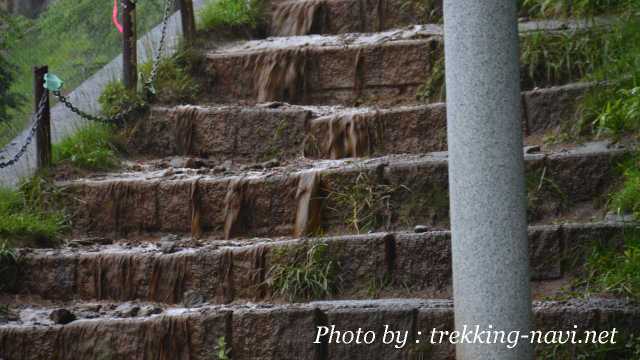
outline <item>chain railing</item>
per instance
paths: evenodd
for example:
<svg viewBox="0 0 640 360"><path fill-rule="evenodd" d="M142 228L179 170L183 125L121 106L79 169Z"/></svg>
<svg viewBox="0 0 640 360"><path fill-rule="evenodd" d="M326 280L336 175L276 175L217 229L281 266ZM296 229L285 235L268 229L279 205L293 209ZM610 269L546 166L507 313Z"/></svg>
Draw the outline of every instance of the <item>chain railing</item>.
<svg viewBox="0 0 640 360"><path fill-rule="evenodd" d="M118 126L122 126L126 117L133 112L141 109L141 105L131 107L124 109L117 114L111 117L104 117L93 115L81 110L76 106L66 97L61 94L60 91L52 91L53 95L68 109L82 118L89 121L114 124ZM144 84L144 90L151 94L155 93L154 85L156 80L160 61L166 40L167 25L170 13L175 4L175 0L165 0L164 7L164 11L161 30L161 35L156 54L153 59L151 72L148 80Z"/></svg>
<svg viewBox="0 0 640 360"><path fill-rule="evenodd" d="M71 102L69 98L63 95L59 89L52 89L51 92L67 109L82 118L89 121L123 126L127 116L147 105L145 104L132 106L123 110L117 114L111 117L104 117L91 114L82 110ZM23 140L22 144L17 152L6 161L0 161L0 169L12 166L18 162L27 152L30 145L37 135L40 124L44 114L45 109L48 109L48 94L46 91L32 115L26 136ZM157 79L159 66L167 37L168 20L170 16L171 11L175 6L176 0L165 0L160 39L157 50L152 59L152 68L148 79L146 79L143 85L143 91L152 96L155 94L155 90L154 85ZM179 0L183 15L182 19L183 33L186 39L192 39L195 29L193 19L189 19L185 14L193 15L192 2L187 0ZM124 57L122 61L127 61Z"/></svg>
<svg viewBox="0 0 640 360"><path fill-rule="evenodd" d="M13 165L18 162L23 155L27 152L29 146L33 141L36 135L37 130L40 122L43 116L43 111L47 108L46 103L47 105L48 96L44 95L46 96L42 96L40 101L38 104L37 111L33 113L30 122L29 130L28 130L26 138L24 140L23 144L17 152L7 161L0 162L0 169L2 169Z"/></svg>

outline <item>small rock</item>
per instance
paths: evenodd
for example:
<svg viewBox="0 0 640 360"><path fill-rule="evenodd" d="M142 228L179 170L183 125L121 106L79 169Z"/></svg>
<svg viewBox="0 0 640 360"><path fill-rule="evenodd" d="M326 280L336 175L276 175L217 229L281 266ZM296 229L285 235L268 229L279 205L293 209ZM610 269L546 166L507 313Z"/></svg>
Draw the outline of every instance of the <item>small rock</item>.
<svg viewBox="0 0 640 360"><path fill-rule="evenodd" d="M280 163L277 158L276 160L275 158L270 160L269 160L261 164L263 168L268 169L276 167L280 165Z"/></svg>
<svg viewBox="0 0 640 360"><path fill-rule="evenodd" d="M76 316L72 313L66 309L60 308L62 309L57 309L52 311L49 316L49 319L55 323L56 324L60 324L64 325L74 321L76 320Z"/></svg>
<svg viewBox="0 0 640 360"><path fill-rule="evenodd" d="M117 315L121 317L133 317L137 316L140 311L140 307L138 305L130 303L124 303L120 305L115 309L116 316Z"/></svg>
<svg viewBox="0 0 640 360"><path fill-rule="evenodd" d="M164 310L162 308L150 305L146 305L148 306L143 306L140 310L138 314L140 316L146 317L157 314L161 314Z"/></svg>
<svg viewBox="0 0 640 360"><path fill-rule="evenodd" d="M185 293L183 299L183 303L182 301L183 306L190 308L194 308L199 307L206 303L206 297L201 293L196 291L190 290Z"/></svg>
<svg viewBox="0 0 640 360"><path fill-rule="evenodd" d="M414 232L417 233L424 233L429 231L430 229L430 227L423 225L416 225L414 228Z"/></svg>
<svg viewBox="0 0 640 360"><path fill-rule="evenodd" d="M539 153L541 150L541 149L540 145L533 145L531 146L525 146L524 149L524 153L527 154Z"/></svg>
<svg viewBox="0 0 640 360"><path fill-rule="evenodd" d="M286 103L275 101L273 102L269 102L256 105L259 107L266 108L270 108L272 109L281 107L285 105L286 105Z"/></svg>
<svg viewBox="0 0 640 360"><path fill-rule="evenodd" d="M171 234L170 235L164 236L160 239L159 243L160 251L166 254L172 253L176 251L177 249L177 243L176 243L179 239L178 235Z"/></svg>

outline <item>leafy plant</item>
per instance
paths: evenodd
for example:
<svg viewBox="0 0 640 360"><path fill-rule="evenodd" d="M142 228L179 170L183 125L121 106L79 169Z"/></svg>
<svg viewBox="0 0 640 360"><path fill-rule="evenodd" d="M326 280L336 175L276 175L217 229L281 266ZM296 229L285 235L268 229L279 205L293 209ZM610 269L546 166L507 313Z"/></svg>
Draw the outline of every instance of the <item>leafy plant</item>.
<svg viewBox="0 0 640 360"><path fill-rule="evenodd" d="M231 349L227 347L226 340L224 336L218 338L217 343L216 351L217 351L216 355L218 360L230 360L229 354L230 356Z"/></svg>
<svg viewBox="0 0 640 360"><path fill-rule="evenodd" d="M72 135L62 140L60 143L53 145L52 151L53 163L56 164L67 162L76 167L91 170L107 170L117 167L119 163L116 141L115 129L111 125L93 123L81 128Z"/></svg>
<svg viewBox="0 0 640 360"><path fill-rule="evenodd" d="M302 256L298 253L290 257L293 254L281 253L277 257L287 263L274 265L270 270L270 282L275 293L292 301L300 299L315 299L324 298L337 292L338 288L338 265L336 261L332 259L328 252L328 245L319 243L311 246Z"/></svg>
<svg viewBox="0 0 640 360"><path fill-rule="evenodd" d="M194 100L199 91L199 86L190 73L190 66L185 55L180 54L173 57L161 60L158 65L158 71L154 87L156 92L154 98L154 100L164 103L187 103ZM141 65L142 82L150 78L153 65L152 61Z"/></svg>
<svg viewBox="0 0 640 360"><path fill-rule="evenodd" d="M145 107L145 99L134 90L126 89L122 82L118 81L113 81L106 85L102 93L98 99L103 114L108 117L113 117L124 111L127 111L131 109L140 109Z"/></svg>
<svg viewBox="0 0 640 360"><path fill-rule="evenodd" d="M262 0L209 0L198 12L199 19L202 27L209 29L218 28L223 26L256 28L260 24L263 11L264 4Z"/></svg>
<svg viewBox="0 0 640 360"><path fill-rule="evenodd" d="M640 218L640 169L637 164L638 160L636 159L623 166L624 181L620 189L611 195L611 208L618 213L632 213L636 218Z"/></svg>

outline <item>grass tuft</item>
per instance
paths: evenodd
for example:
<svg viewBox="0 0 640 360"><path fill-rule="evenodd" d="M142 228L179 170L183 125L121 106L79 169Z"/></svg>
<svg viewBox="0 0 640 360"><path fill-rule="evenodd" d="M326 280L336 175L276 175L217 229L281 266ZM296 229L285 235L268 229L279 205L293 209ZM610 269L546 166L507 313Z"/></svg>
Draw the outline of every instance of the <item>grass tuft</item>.
<svg viewBox="0 0 640 360"><path fill-rule="evenodd" d="M53 162L56 166L62 163L68 163L78 168L100 171L116 168L119 164L118 151L115 130L111 125L93 123L81 128L72 135L66 138L57 144L53 145Z"/></svg>
<svg viewBox="0 0 640 360"><path fill-rule="evenodd" d="M275 294L282 296L292 301L298 300L319 299L325 298L337 292L338 288L338 263L330 257L327 244L314 244L303 254L298 253L294 254L281 253L276 255L282 259L284 264L278 264L273 266L270 270L271 285Z"/></svg>
<svg viewBox="0 0 640 360"><path fill-rule="evenodd" d="M12 246L49 246L55 243L66 228L66 218L63 212L56 207L60 204L56 200L57 192L52 185L44 177L36 176L26 181L23 181L19 189L0 188L0 241L5 248Z"/></svg>
<svg viewBox="0 0 640 360"><path fill-rule="evenodd" d="M206 29L213 29L225 26L230 27L247 27L252 29L257 27L262 21L261 16L263 12L264 5L262 0L210 0L199 10L198 15L201 26Z"/></svg>

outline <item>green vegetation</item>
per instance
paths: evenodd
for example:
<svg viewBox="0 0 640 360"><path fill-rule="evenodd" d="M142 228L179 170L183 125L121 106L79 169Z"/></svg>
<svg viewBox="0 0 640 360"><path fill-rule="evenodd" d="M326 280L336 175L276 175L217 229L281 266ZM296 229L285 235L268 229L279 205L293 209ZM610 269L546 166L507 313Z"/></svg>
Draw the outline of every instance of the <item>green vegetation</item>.
<svg viewBox="0 0 640 360"><path fill-rule="evenodd" d="M601 49L594 49L601 55L601 60L597 62L597 66L585 79L600 84L587 94L582 105L582 117L580 125L577 130L583 133L593 131L600 135L604 134L618 138L628 135L632 135L640 129L640 22L637 18L640 14L640 3L636 2L630 5L626 13L619 22L601 36L607 41L603 43Z"/></svg>
<svg viewBox="0 0 640 360"><path fill-rule="evenodd" d="M364 170L357 175L352 184L347 184L339 191L335 189L329 192L327 199L329 209L336 214L341 214L347 211L344 215L344 224L354 231L358 234L378 229L384 222L389 213L390 201L393 194L402 189L409 190L402 187L388 185L379 183L372 178L368 171Z"/></svg>
<svg viewBox="0 0 640 360"><path fill-rule="evenodd" d="M291 301L313 299L321 299L336 293L338 289L338 270L339 264L328 254L328 245L319 243L311 246L307 251L305 247L293 247L276 253L276 264L270 270L271 285L275 294L285 297Z"/></svg>
<svg viewBox="0 0 640 360"><path fill-rule="evenodd" d="M210 29L219 28L224 26L229 27L243 27L253 29L257 27L262 21L261 17L263 13L264 4L262 0L209 0L198 12L199 21L201 26L206 29Z"/></svg>
<svg viewBox="0 0 640 360"><path fill-rule="evenodd" d="M66 219L63 212L58 210L59 202L55 201L57 193L52 184L41 176L36 176L23 182L18 190L0 188L0 241L5 249L11 246L49 246L54 243L66 228Z"/></svg>
<svg viewBox="0 0 640 360"><path fill-rule="evenodd" d="M640 338L633 335L617 337L616 344L607 343L603 344L596 344L588 343L572 345L568 344L564 344L542 345L539 349L536 359L545 360L597 360L620 359L636 359L640 358Z"/></svg>
<svg viewBox="0 0 640 360"><path fill-rule="evenodd" d="M230 357L229 357L231 350L227 345L225 337L218 337L216 351L217 351L216 355L218 360L230 360Z"/></svg>
<svg viewBox="0 0 640 360"><path fill-rule="evenodd" d="M586 275L577 285L588 293L606 293L627 298L636 301L640 301L640 233L637 231L631 231L626 235L622 253L619 248L610 246L596 245L587 259L585 267Z"/></svg>
<svg viewBox="0 0 640 360"><path fill-rule="evenodd" d="M598 67L604 65L606 60L606 50L610 45L611 39L603 29L594 28L588 30L584 29L559 32L550 32L544 31L529 33L521 37L521 50L522 84L523 88L529 88L560 84L578 81L594 71Z"/></svg>
<svg viewBox="0 0 640 360"><path fill-rule="evenodd" d="M81 128L72 135L66 138L57 144L53 145L53 162L55 166L64 163L68 163L75 167L90 170L108 170L117 167L119 163L118 155L119 151L117 145L118 141L115 129L109 125L94 123Z"/></svg>
<svg viewBox="0 0 640 360"><path fill-rule="evenodd" d="M415 23L442 23L442 8L438 4L438 0L404 0L400 5L403 15L412 16L412 21Z"/></svg>
<svg viewBox="0 0 640 360"><path fill-rule="evenodd" d="M191 75L193 71L192 59L189 52L184 50L169 58L163 59L159 62L158 67L156 80L154 85L155 93L153 100L163 103L188 103L194 101L200 90L199 85ZM153 62L149 61L141 66L142 81L150 78L153 66ZM109 97L109 101L117 99Z"/></svg>
<svg viewBox="0 0 640 360"><path fill-rule="evenodd" d="M14 31L8 53L11 62L19 66L11 91L27 98L32 97L32 66L39 64L48 64L50 71L65 79L65 89L70 90L74 88L110 61L121 52L121 36L111 22L113 0L56 0L36 21L14 16L12 27ZM138 34L143 35L162 20L164 0L147 0L138 2L137 7ZM5 144L21 131L29 117L32 102L28 101L9 113L10 122L0 126L0 147Z"/></svg>
<svg viewBox="0 0 640 360"><path fill-rule="evenodd" d="M550 18L573 17L582 18L605 14L617 13L625 10L632 0L519 0L520 9L523 16L527 16L533 18Z"/></svg>
<svg viewBox="0 0 640 360"><path fill-rule="evenodd" d="M102 110L102 115L109 117L113 117L124 111L127 111L131 109L143 109L146 105L146 100L139 94L132 90L126 89L122 82L118 81L113 81L106 85L98 100Z"/></svg>
<svg viewBox="0 0 640 360"><path fill-rule="evenodd" d="M11 291L15 286L17 278L17 271L18 259L16 253L13 248L9 246L7 242L0 240L0 292ZM0 307L0 318L2 318L5 309Z"/></svg>
<svg viewBox="0 0 640 360"><path fill-rule="evenodd" d="M440 56L435 61L433 66L428 73L429 75L425 82L417 89L417 99L426 102L441 102L445 100L446 91L445 84L445 61L444 57Z"/></svg>
<svg viewBox="0 0 640 360"><path fill-rule="evenodd" d="M10 89L15 80L15 73L18 67L7 58L7 49L12 46L15 41L17 26L11 16L8 15L0 10L0 43L0 123L6 123L9 119L9 109L19 107L24 101L24 97Z"/></svg>

